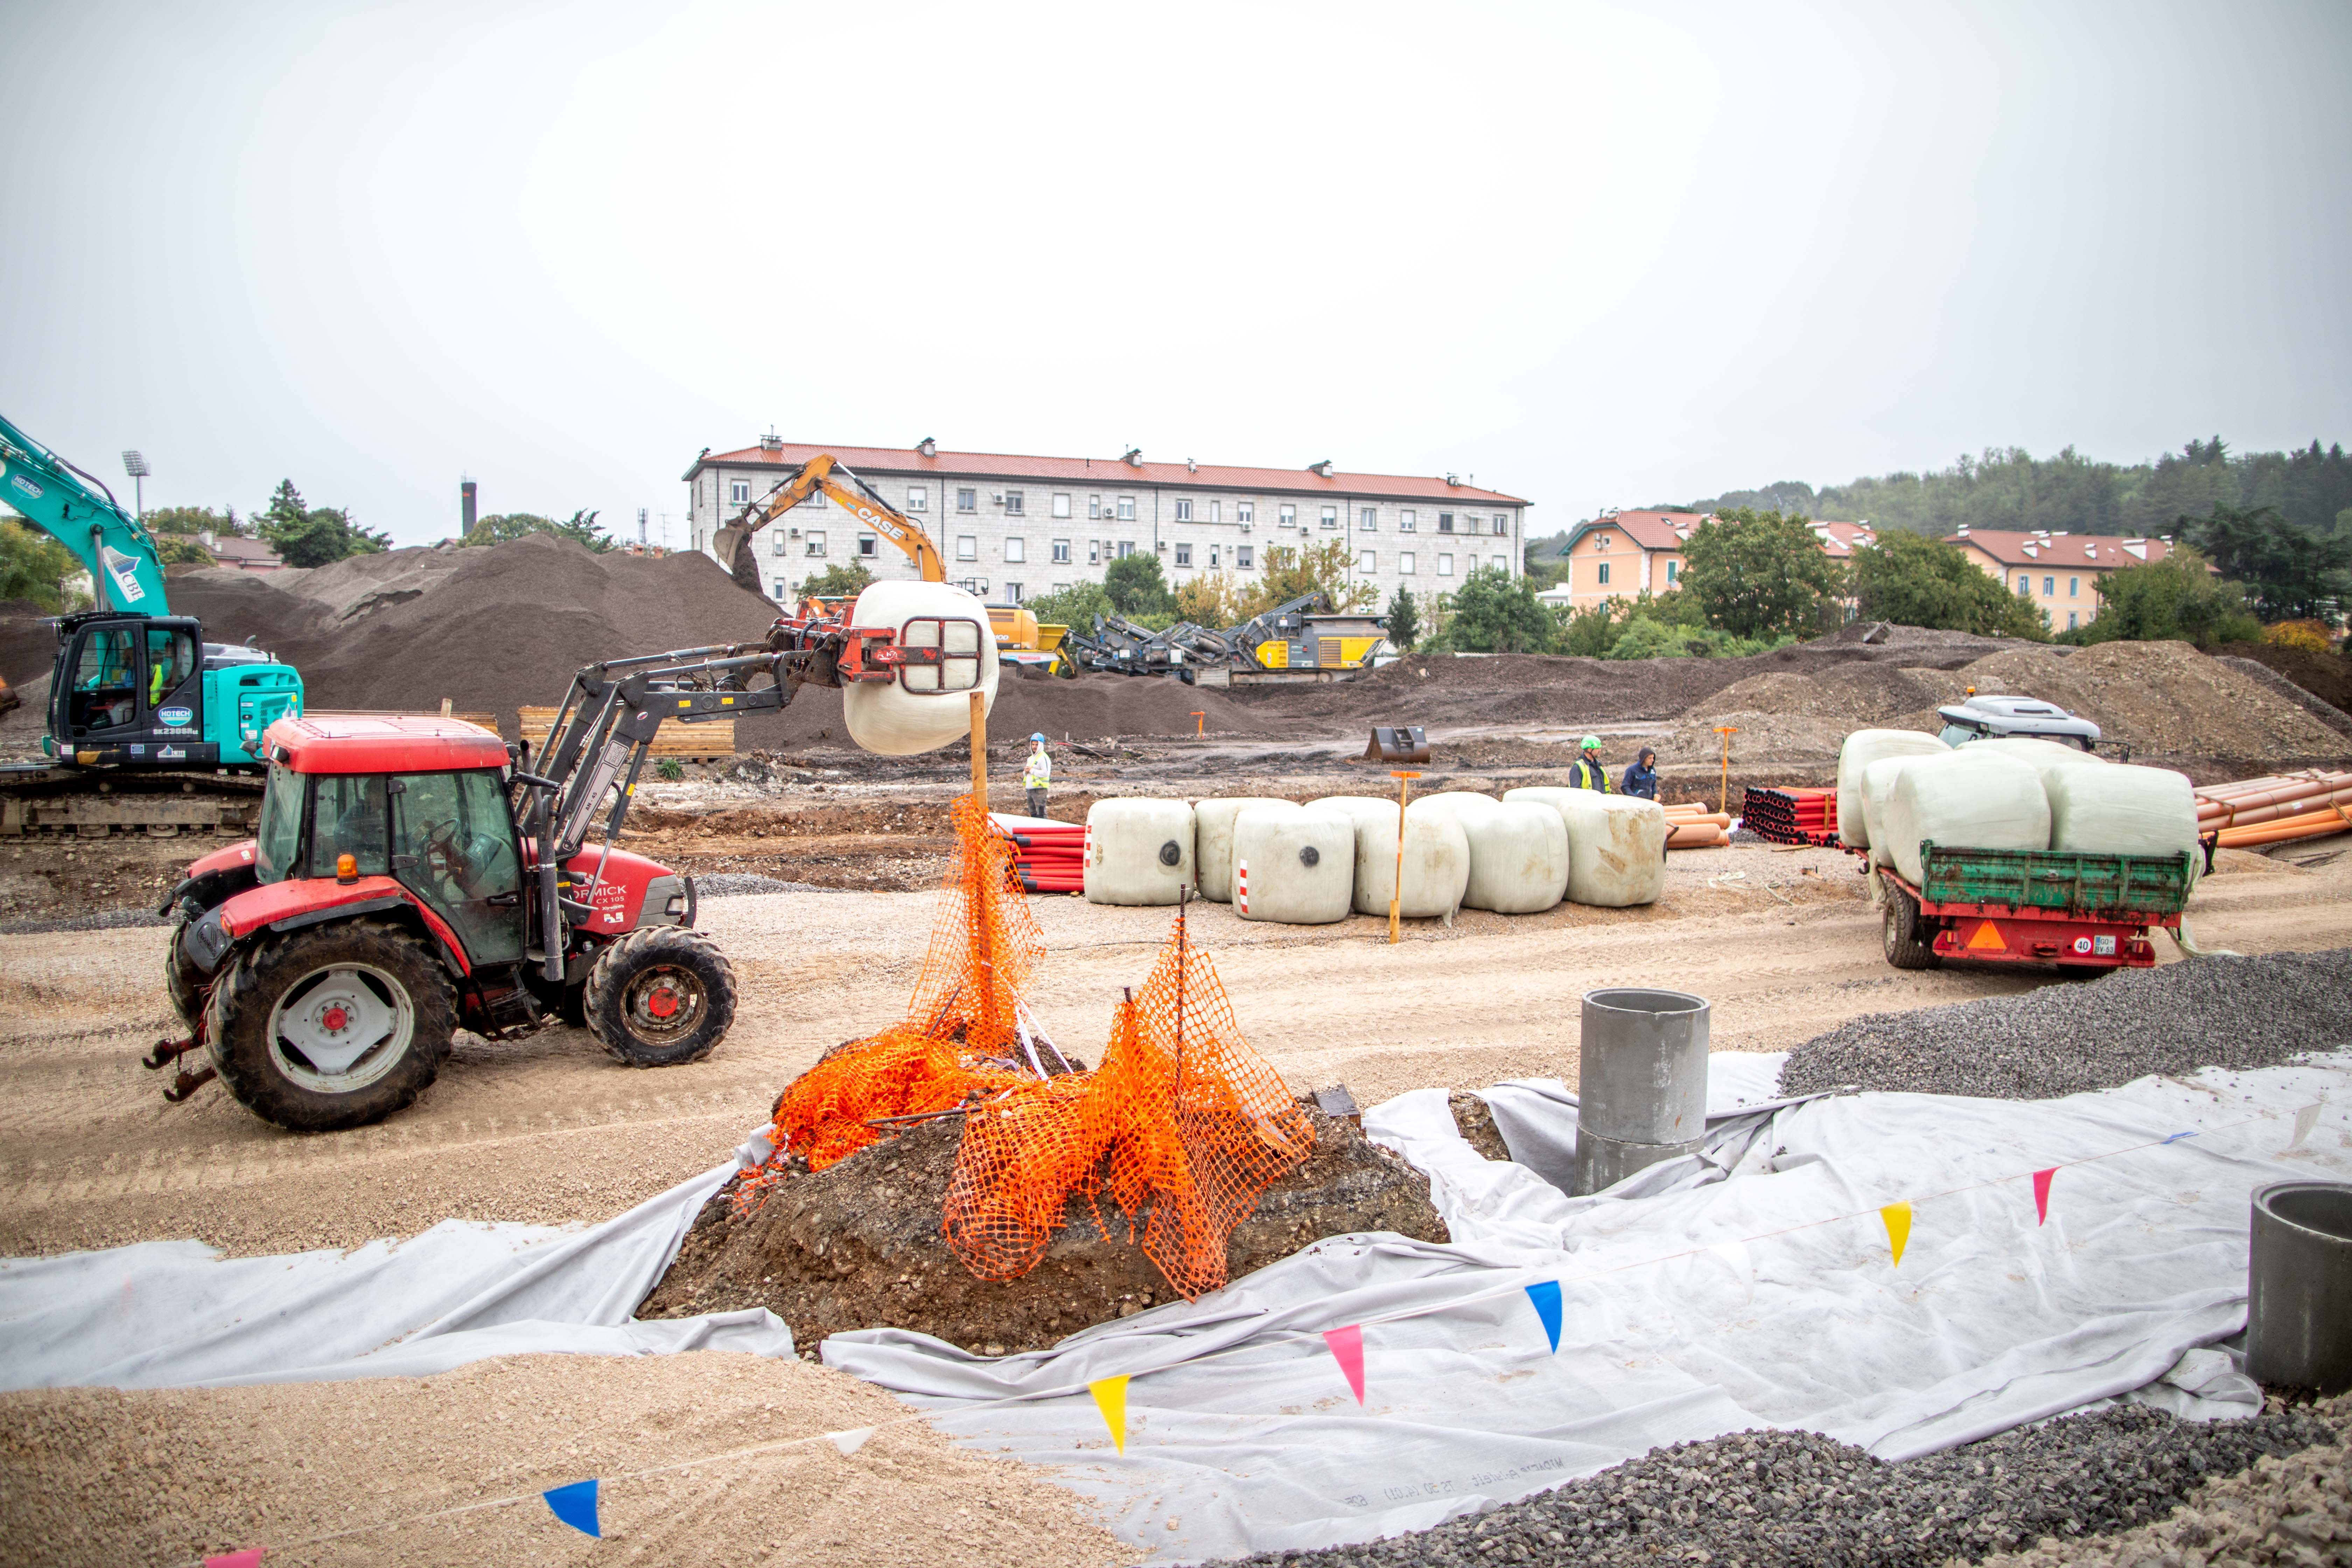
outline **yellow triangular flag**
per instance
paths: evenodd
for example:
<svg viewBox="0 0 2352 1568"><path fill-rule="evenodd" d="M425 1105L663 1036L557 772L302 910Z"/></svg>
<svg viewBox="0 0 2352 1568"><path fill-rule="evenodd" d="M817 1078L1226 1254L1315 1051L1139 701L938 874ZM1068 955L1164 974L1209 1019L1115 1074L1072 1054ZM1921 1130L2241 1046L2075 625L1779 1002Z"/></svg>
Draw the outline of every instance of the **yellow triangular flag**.
<svg viewBox="0 0 2352 1568"><path fill-rule="evenodd" d="M1909 1202L1897 1202L1882 1207L1879 1211L1890 1241L1894 1265L1898 1267L1906 1247L1912 1223L1912 1209Z"/></svg>
<svg viewBox="0 0 2352 1568"><path fill-rule="evenodd" d="M1123 1374L1094 1381L1088 1386L1118 1451L1123 1453L1126 1432L1126 1396L1129 1375Z"/></svg>

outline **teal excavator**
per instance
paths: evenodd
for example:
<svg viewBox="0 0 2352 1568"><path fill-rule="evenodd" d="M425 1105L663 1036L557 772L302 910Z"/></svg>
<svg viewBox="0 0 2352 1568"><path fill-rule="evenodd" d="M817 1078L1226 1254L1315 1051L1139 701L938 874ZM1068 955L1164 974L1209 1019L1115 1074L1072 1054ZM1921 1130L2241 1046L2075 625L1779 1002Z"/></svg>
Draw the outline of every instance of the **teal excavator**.
<svg viewBox="0 0 2352 1568"><path fill-rule="evenodd" d="M123 828L158 833L240 828L258 797L261 736L276 718L301 711L303 689L299 673L253 647L206 643L198 619L171 614L156 541L140 521L120 506L106 485L0 418L0 499L68 549L89 572L96 605L54 619L58 637L41 748L47 762L0 767L0 836L58 830L101 834Z"/></svg>

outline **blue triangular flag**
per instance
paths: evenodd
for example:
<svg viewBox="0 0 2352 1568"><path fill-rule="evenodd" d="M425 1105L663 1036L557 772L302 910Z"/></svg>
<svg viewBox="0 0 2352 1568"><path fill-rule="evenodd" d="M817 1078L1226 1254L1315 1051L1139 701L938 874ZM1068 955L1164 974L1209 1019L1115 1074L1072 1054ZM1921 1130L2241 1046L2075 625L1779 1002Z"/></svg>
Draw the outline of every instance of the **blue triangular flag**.
<svg viewBox="0 0 2352 1568"><path fill-rule="evenodd" d="M592 1479L546 1490L541 1496L559 1521L593 1538L602 1538L597 1515L597 1480Z"/></svg>
<svg viewBox="0 0 2352 1568"><path fill-rule="evenodd" d="M1562 1319L1561 1288L1557 1280L1529 1284L1525 1289L1546 1330L1551 1351L1556 1353L1559 1341Z"/></svg>

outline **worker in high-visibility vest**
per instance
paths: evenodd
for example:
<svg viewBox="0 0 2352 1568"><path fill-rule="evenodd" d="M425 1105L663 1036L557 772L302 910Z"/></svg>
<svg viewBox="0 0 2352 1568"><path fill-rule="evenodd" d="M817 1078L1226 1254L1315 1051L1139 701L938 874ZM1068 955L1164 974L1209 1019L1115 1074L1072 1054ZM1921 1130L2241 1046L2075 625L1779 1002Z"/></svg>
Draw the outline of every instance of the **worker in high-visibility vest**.
<svg viewBox="0 0 2352 1568"><path fill-rule="evenodd" d="M1046 816L1051 773L1051 764L1044 733L1036 732L1031 736L1033 747L1026 763L1024 781L1030 816L1042 818Z"/></svg>
<svg viewBox="0 0 2352 1568"><path fill-rule="evenodd" d="M1589 734L1582 738L1580 757L1570 769L1570 787L1590 789L1604 794L1612 793L1607 768L1601 758L1601 742L1597 736Z"/></svg>

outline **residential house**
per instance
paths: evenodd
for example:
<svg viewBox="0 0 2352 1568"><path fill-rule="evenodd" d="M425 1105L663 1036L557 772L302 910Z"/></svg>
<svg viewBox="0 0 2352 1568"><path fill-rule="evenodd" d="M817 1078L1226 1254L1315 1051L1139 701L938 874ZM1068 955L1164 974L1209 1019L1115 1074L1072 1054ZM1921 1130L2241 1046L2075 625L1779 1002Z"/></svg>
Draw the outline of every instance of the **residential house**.
<svg viewBox="0 0 2352 1568"><path fill-rule="evenodd" d="M1708 515L1690 511L1612 510L1577 525L1558 556L1568 572L1559 583L1538 596L1549 605L1580 609L1614 598L1633 599L1644 591L1660 595L1678 585L1684 562L1682 546Z"/></svg>
<svg viewBox="0 0 2352 1568"><path fill-rule="evenodd" d="M2097 573L2164 560L2173 547L2168 539L2079 534L2049 531L2018 531L1973 530L1964 527L1947 538L1979 567L2048 614L2053 631L2064 631L2087 623L2099 614L2100 601L2095 585Z"/></svg>

